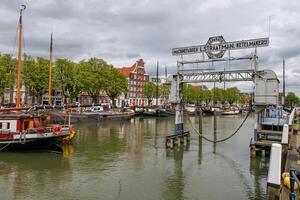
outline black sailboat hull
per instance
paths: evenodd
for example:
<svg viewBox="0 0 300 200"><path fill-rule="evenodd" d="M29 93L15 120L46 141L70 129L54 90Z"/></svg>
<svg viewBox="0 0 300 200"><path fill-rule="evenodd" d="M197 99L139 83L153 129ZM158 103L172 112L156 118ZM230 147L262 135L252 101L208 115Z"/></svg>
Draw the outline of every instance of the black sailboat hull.
<svg viewBox="0 0 300 200"><path fill-rule="evenodd" d="M64 151L63 150L61 146L63 139L63 137L53 137L51 138L42 138L36 139L26 140L26 142L20 143L22 142L16 140L12 141L4 141L6 142L1 141L0 146L1 151L17 151L21 152L30 151L40 151L57 152L61 153Z"/></svg>

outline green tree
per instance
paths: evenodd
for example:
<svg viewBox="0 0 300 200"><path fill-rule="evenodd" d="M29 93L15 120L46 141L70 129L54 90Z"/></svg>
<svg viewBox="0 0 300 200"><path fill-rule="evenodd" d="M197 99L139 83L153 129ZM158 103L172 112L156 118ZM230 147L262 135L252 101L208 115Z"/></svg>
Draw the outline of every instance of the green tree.
<svg viewBox="0 0 300 200"><path fill-rule="evenodd" d="M202 88L196 87L194 89L195 96L195 100L196 104L200 105L203 100L204 102L204 90L200 89Z"/></svg>
<svg viewBox="0 0 300 200"><path fill-rule="evenodd" d="M49 60L39 57L35 60L30 56L25 56L24 63L23 75L24 85L28 87L29 91L32 96L37 97L38 103L41 104L42 102L42 96L46 91L48 88Z"/></svg>
<svg viewBox="0 0 300 200"><path fill-rule="evenodd" d="M211 90L204 90L202 91L203 95L203 100L204 100L206 104L210 103L212 99L212 94Z"/></svg>
<svg viewBox="0 0 300 200"><path fill-rule="evenodd" d="M225 92L226 100L230 104L234 103L238 101L240 96L239 97L240 91L235 87L231 87L233 88L227 88Z"/></svg>
<svg viewBox="0 0 300 200"><path fill-rule="evenodd" d="M69 103L71 103L72 102L74 98L78 97L80 93L82 88L82 84L81 79L82 79L86 77L81 77L80 71L78 65L75 63L67 59L57 59L55 63L54 70L54 86L59 89L62 90L64 97L69 99Z"/></svg>
<svg viewBox="0 0 300 200"><path fill-rule="evenodd" d="M246 105L244 104L249 104L251 99L252 98L246 95L242 94L243 95L240 95L239 101L240 103Z"/></svg>
<svg viewBox="0 0 300 200"><path fill-rule="evenodd" d="M105 77L107 80L105 87L105 91L112 101L113 105L114 108L115 106L115 98L116 98L123 93L125 93L127 90L128 85L126 77L125 77L116 69L111 66L110 69L108 69Z"/></svg>
<svg viewBox="0 0 300 200"><path fill-rule="evenodd" d="M143 87L143 96L148 99L148 103L151 104L153 98L155 97L156 93L156 85L152 82L148 82L144 84Z"/></svg>
<svg viewBox="0 0 300 200"><path fill-rule="evenodd" d="M293 107L294 106L300 103L300 100L298 96L296 96L294 92L289 92L286 97L285 100L286 105Z"/></svg>
<svg viewBox="0 0 300 200"><path fill-rule="evenodd" d="M194 92L194 87L192 85L185 83L183 86L183 98L186 102L187 103L194 103L196 98L195 91Z"/></svg>
<svg viewBox="0 0 300 200"><path fill-rule="evenodd" d="M96 103L97 97L99 96L100 92L104 90L107 84L107 80L105 77L107 73L108 65L104 60L96 58L92 58L87 61L84 60L79 63L79 65L81 72L81 79L83 90L84 91L88 93L92 98L93 99L93 103Z"/></svg>
<svg viewBox="0 0 300 200"><path fill-rule="evenodd" d="M169 98L170 90L170 85L164 84L163 84L159 86L159 96L162 98L166 100Z"/></svg>
<svg viewBox="0 0 300 200"><path fill-rule="evenodd" d="M2 54L4 55L0 55L0 89L1 103L4 103L4 93L6 88L13 88L16 82L17 72L17 60L13 58L12 57L11 55L7 54Z"/></svg>
<svg viewBox="0 0 300 200"><path fill-rule="evenodd" d="M211 92L212 93L212 97L214 102L215 103L219 102L224 103L225 101L224 89L218 88L213 88Z"/></svg>

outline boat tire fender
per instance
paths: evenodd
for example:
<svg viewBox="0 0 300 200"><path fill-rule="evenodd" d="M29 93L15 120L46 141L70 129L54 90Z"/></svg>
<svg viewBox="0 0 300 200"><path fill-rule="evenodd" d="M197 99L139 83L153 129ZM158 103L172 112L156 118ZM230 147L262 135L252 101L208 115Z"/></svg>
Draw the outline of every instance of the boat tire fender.
<svg viewBox="0 0 300 200"><path fill-rule="evenodd" d="M26 135L27 131L24 131L20 132L19 140L21 144L25 144L26 142Z"/></svg>
<svg viewBox="0 0 300 200"><path fill-rule="evenodd" d="M54 126L53 127L53 135L61 135L62 133L62 127L60 125L56 125Z"/></svg>

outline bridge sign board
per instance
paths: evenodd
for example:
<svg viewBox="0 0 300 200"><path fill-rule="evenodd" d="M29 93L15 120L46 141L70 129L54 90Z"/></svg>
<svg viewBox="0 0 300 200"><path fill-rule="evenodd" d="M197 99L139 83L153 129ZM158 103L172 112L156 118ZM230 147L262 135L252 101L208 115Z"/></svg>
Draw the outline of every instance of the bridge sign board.
<svg viewBox="0 0 300 200"><path fill-rule="evenodd" d="M269 39L268 37L264 38L251 39L247 40L236 41L230 42L226 42L223 36L213 36L215 37L210 37L206 44L204 45L193 46L187 47L173 48L172 51L172 55L174 56L179 55L183 55L201 53L206 53L207 55L210 59L215 58L222 58L224 54L227 50L233 50L249 48L254 48L268 46L269 44Z"/></svg>

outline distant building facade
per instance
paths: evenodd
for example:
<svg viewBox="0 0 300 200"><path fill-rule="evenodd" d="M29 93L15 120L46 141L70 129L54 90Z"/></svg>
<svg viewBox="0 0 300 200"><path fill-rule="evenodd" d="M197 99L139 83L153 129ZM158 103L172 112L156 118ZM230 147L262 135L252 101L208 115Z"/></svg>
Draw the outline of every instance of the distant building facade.
<svg viewBox="0 0 300 200"><path fill-rule="evenodd" d="M144 63L143 59L139 59L139 60L135 62L132 66L128 67L123 67L118 69L120 73L124 75L127 78L128 82L128 90L126 95L120 96L117 100L117 105L118 107L127 106L139 106L143 107L148 105L147 99L143 97L143 87L145 83L149 81L149 76L145 71Z"/></svg>
<svg viewBox="0 0 300 200"><path fill-rule="evenodd" d="M165 94L160 91L159 92L159 96L156 100L156 97L153 98L152 105L156 105L160 106L166 104L168 104L169 97L169 93L165 93ZM170 87L170 84L167 84L167 77L165 76L151 76L150 79L150 81L154 83L156 85L157 83L159 87L162 85L168 85L166 86Z"/></svg>

